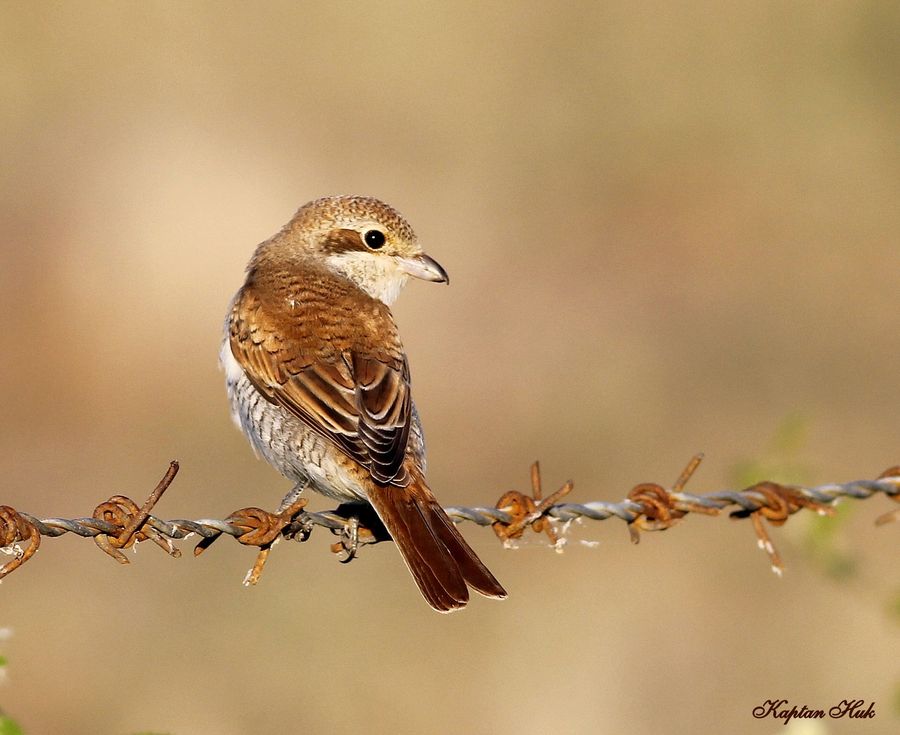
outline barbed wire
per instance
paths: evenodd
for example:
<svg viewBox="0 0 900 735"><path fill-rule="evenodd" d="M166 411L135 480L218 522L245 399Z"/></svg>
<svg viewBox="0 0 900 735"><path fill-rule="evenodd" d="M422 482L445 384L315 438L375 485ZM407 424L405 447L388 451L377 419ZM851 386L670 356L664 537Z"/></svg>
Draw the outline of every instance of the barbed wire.
<svg viewBox="0 0 900 735"><path fill-rule="evenodd" d="M444 509L455 522L468 522L490 527L506 545L523 536L528 529L547 535L553 547L561 548L559 524L581 519L599 521L615 518L626 522L632 541L638 543L642 531L666 531L690 513L714 516L731 507L730 518L750 518L760 547L768 553L774 571L780 574L784 565L762 521L779 526L803 508L822 514L833 514L835 503L844 498L863 500L880 493L900 503L900 466L891 467L875 479L806 487L764 481L738 491L726 490L702 494L685 493L684 487L702 461L702 455L695 455L669 490L656 483L640 483L620 502L593 501L581 504L560 501L574 489L570 481L544 499L538 462L531 467L532 494L507 491L492 508L451 506ZM42 537L55 538L68 533L93 538L98 547L121 564L130 563L121 550L148 539L175 558L182 555L174 542L196 535L200 537L193 554L198 556L221 536L231 536L242 544L260 548L255 563L245 578L245 584L257 583L272 546L282 538L306 542L315 526L329 529L340 538L330 547L344 563L354 559L361 546L391 538L369 506L343 505L331 511L313 512L305 510L306 498L294 499L289 506L275 513L254 507L241 508L224 519L164 520L150 513L176 477L180 466L174 460L141 508L127 496L115 495L95 508L91 518L41 518L0 504L0 551L14 557L0 568L0 580L23 565L39 550ZM876 526L900 520L900 508L876 518Z"/></svg>

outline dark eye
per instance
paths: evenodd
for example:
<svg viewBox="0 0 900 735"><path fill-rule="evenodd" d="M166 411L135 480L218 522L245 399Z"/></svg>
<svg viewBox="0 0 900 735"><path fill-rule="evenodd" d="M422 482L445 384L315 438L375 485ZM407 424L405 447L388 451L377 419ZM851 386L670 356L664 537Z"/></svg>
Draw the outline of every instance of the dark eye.
<svg viewBox="0 0 900 735"><path fill-rule="evenodd" d="M380 249L385 243L386 239L384 233L379 230L368 230L364 235L364 240L366 245L370 248L374 250Z"/></svg>

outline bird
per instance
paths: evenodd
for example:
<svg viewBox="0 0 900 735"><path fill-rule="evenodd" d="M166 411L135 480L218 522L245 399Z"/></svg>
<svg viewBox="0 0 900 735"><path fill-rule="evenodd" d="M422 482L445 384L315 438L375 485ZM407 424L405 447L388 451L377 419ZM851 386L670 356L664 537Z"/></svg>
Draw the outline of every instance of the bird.
<svg viewBox="0 0 900 735"><path fill-rule="evenodd" d="M229 305L220 355L233 419L257 453L294 484L282 506L308 488L343 503L369 503L387 529L427 603L440 613L463 609L469 601L469 588L489 598L505 599L507 592L476 555L439 504L427 483L425 442L420 419L412 398L409 364L390 308L409 278L448 284L450 277L441 265L423 251L411 226L394 208L376 198L360 196L327 196L304 204L278 233L258 245L247 266L244 283Z"/></svg>

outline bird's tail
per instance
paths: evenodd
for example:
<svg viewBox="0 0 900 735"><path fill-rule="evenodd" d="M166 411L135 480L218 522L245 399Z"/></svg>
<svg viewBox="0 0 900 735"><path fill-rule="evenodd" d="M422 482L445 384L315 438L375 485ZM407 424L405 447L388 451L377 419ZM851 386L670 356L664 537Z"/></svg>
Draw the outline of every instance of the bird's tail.
<svg viewBox="0 0 900 735"><path fill-rule="evenodd" d="M412 482L405 488L379 485L369 493L369 500L392 537L426 601L438 612L451 612L465 606L469 599L468 586L485 596L500 599L507 597L507 593L466 542L451 520L440 506L418 472L414 472Z"/></svg>

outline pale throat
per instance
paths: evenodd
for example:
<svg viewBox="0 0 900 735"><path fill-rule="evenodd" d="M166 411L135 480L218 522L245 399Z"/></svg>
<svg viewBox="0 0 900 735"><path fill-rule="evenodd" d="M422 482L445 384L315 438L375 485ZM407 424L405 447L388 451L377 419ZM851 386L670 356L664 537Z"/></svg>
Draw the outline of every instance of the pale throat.
<svg viewBox="0 0 900 735"><path fill-rule="evenodd" d="M326 260L331 269L352 281L369 295L389 306L393 304L409 277L390 256L378 255L365 252L348 252L329 255Z"/></svg>

